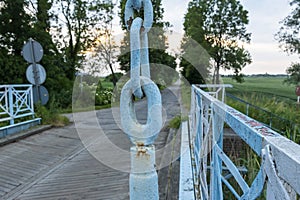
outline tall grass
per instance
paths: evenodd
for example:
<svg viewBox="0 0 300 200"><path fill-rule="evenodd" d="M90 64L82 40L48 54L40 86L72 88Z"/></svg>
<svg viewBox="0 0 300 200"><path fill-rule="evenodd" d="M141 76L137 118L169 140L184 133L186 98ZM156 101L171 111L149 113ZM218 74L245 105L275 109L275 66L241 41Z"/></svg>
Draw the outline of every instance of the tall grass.
<svg viewBox="0 0 300 200"><path fill-rule="evenodd" d="M271 127L275 130L282 133L290 139L294 139L295 142L298 143L300 142L299 134L300 114L299 110L297 110L296 105L292 105L287 102L282 101L275 97L271 98L261 94L253 93L242 93L237 96L253 105L248 107L246 103L240 102L227 97L226 103L232 107L263 123Z"/></svg>

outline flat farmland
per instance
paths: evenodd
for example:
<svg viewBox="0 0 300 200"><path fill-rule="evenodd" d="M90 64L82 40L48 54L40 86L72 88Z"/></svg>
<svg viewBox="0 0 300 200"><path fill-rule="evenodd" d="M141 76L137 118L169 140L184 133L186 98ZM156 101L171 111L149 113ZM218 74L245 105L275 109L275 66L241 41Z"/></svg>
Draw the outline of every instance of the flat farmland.
<svg viewBox="0 0 300 200"><path fill-rule="evenodd" d="M241 83L238 83L231 78L227 77L223 78L222 77L223 82L227 84L232 84L234 88L228 88L227 91L228 92L234 95L239 96L241 95L239 94L251 94L255 93L264 95L268 96L277 97L287 101L287 103L291 103L296 102L297 98L295 94L295 86L291 85L283 84L283 82L285 78L281 77L245 77L245 82Z"/></svg>

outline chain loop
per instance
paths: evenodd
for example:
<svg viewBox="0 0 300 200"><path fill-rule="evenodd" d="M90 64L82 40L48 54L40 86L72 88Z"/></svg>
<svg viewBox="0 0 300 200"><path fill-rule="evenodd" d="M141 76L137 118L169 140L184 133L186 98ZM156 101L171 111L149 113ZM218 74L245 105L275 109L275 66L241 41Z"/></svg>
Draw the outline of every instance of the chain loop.
<svg viewBox="0 0 300 200"><path fill-rule="evenodd" d="M125 23L128 31L130 28L134 18L134 10L135 10L139 11L143 6L144 8L144 13L143 32L149 32L150 28L151 29L153 21L153 8L151 0L127 0L125 7Z"/></svg>
<svg viewBox="0 0 300 200"><path fill-rule="evenodd" d="M141 143L145 145L152 144L160 131L162 124L162 113L161 96L158 88L154 82L150 78L149 52L148 51L148 33L152 26L153 20L153 9L151 0L127 0L125 10L125 21L128 29L130 29L130 37L131 59L130 64L131 68L130 75L130 80L125 85L122 90L121 95L120 109L121 111L121 121L122 127L125 133L128 134L132 142L136 144ZM133 102L131 97L133 93L138 99L143 97L142 88L148 100L148 116L146 125L138 123L135 114ZM139 11L142 8L144 8L144 21L142 18L138 17L134 19L134 9Z"/></svg>

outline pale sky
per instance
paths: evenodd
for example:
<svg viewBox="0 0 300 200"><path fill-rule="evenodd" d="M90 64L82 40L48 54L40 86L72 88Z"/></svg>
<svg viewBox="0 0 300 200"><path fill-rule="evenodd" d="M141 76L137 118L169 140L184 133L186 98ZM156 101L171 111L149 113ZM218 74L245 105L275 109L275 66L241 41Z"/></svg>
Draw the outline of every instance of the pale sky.
<svg viewBox="0 0 300 200"><path fill-rule="evenodd" d="M249 11L249 20L250 22L247 28L248 32L252 33L251 44L245 48L249 50L252 57L252 63L243 69L242 73L247 74L269 73L270 74L284 74L287 67L289 67L291 63L299 61L299 57L295 55L291 56L287 55L279 46L278 42L274 38L274 36L280 28L279 22L285 18L291 11L289 4L289 0L240 0L245 9ZM183 30L184 14L186 13L189 0L162 0L165 13L164 14L164 20L170 22L173 26L172 30L174 33L170 36L170 49L177 49L180 45L180 41L179 37L183 35ZM119 26L119 19L115 19L114 25ZM119 27L116 27L116 32L120 32ZM231 74L228 71L222 73Z"/></svg>

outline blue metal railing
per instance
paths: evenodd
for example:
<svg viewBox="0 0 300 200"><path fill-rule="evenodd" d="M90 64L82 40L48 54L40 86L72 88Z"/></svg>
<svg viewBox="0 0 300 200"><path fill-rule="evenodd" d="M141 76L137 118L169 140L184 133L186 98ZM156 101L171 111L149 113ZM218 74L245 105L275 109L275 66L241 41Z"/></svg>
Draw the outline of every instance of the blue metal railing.
<svg viewBox="0 0 300 200"><path fill-rule="evenodd" d="M24 128L20 128L16 129L17 126L24 126L24 124L28 124L33 122L34 124L39 123L40 119L34 119L33 90L31 85L0 85L0 138L8 134L16 132ZM19 119L17 123L16 122L17 119ZM27 117L32 119L25 118ZM7 130L11 129L11 131Z"/></svg>
<svg viewBox="0 0 300 200"><path fill-rule="evenodd" d="M263 124L243 114L211 96L209 93L202 90L196 86L192 86L191 109L189 121L189 126L183 123L182 142L182 149L189 149L186 151L182 151L180 179L180 199L206 199L215 200L224 199L224 188L231 193L237 199L255 199L259 197L266 185L266 199L296 199L298 194L300 194L300 183L299 179L300 159L299 155L300 150L300 146L267 127ZM225 123L261 158L260 168L254 180L251 184L247 184L239 169L227 155L223 150L223 129ZM225 168L231 173L232 177L238 185L241 191L237 191L223 173ZM220 90L224 92L224 88ZM189 173L186 171L193 171ZM186 142L187 138L189 142Z"/></svg>

